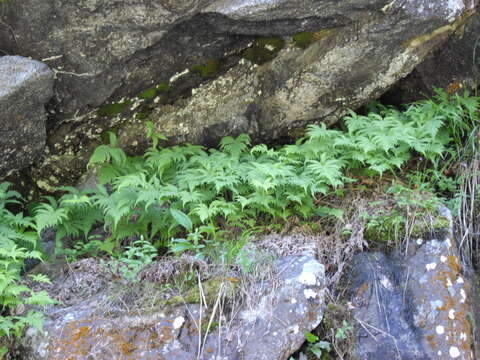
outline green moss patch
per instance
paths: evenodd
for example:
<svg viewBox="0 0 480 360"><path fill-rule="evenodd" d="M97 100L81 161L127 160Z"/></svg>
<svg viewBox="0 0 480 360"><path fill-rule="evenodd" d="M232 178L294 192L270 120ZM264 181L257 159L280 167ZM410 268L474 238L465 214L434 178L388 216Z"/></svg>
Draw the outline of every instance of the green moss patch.
<svg viewBox="0 0 480 360"><path fill-rule="evenodd" d="M163 83L159 83L156 87L156 89L158 92L165 93L171 90L171 88L169 84L165 82L161 82Z"/></svg>
<svg viewBox="0 0 480 360"><path fill-rule="evenodd" d="M325 29L314 32L303 32L296 34L292 36L292 40L295 46L304 49L308 48L310 45L324 38L329 35L332 31L333 30L328 29Z"/></svg>
<svg viewBox="0 0 480 360"><path fill-rule="evenodd" d="M144 120L148 118L149 116L149 114L144 112L140 112L135 114L135 119Z"/></svg>
<svg viewBox="0 0 480 360"><path fill-rule="evenodd" d="M314 34L311 32L303 32L293 35L292 39L295 45L299 47L304 49L311 45L315 40Z"/></svg>
<svg viewBox="0 0 480 360"><path fill-rule="evenodd" d="M123 112L126 106L131 104L132 103L129 99L128 101L117 103L110 104L102 106L96 113L100 116L107 116L112 117L119 114Z"/></svg>
<svg viewBox="0 0 480 360"><path fill-rule="evenodd" d="M191 71L201 76L202 77L212 77L216 75L219 72L221 65L220 61L216 60L210 60L205 63L196 65L191 68Z"/></svg>
<svg viewBox="0 0 480 360"><path fill-rule="evenodd" d="M139 94L138 97L142 99L150 99L154 98L157 94L157 89L155 88L152 88L148 89Z"/></svg>
<svg viewBox="0 0 480 360"><path fill-rule="evenodd" d="M283 38L277 37L271 37L267 38L262 38L255 40L254 44L249 48L243 51L242 57L254 63L259 65L265 63L274 59L279 51L285 46L285 42Z"/></svg>

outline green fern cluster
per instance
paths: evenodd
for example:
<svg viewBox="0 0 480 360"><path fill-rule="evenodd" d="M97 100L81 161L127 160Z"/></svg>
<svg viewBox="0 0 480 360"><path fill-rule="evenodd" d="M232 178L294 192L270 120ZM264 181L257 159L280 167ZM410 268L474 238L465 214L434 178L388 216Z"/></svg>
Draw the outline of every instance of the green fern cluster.
<svg viewBox="0 0 480 360"><path fill-rule="evenodd" d="M375 175L401 168L414 152L419 154L437 166L453 144L459 143L477 119L478 99L466 94L462 96L439 93L436 99L413 104L403 111L376 105L366 117L352 112L344 120L346 131L327 129L324 124L309 126L305 137L290 145L275 149L262 145L252 146L248 135L242 134L236 138L226 137L221 140L219 149L207 149L189 144L170 147L158 146L164 137L153 132L153 125L149 124L148 135L154 143L142 157L129 157L117 146L115 134L110 134L110 145L103 145L96 149L89 162L89 167L96 167L101 185L95 189L82 191L72 188L64 188L67 192L58 202L49 197L49 202L38 206L35 219L38 231L51 226L57 227L57 237L71 236L87 238L95 225L102 224L111 235L110 240L102 245L108 250L121 239L142 236L160 246L167 244L174 250L199 249L209 242L218 239L218 229L239 226L245 229L256 224L285 219L292 215L300 215L307 220L318 213L314 200L317 195L324 194L350 181L345 172L365 168ZM179 234L184 234L183 238L170 241Z"/></svg>
<svg viewBox="0 0 480 360"><path fill-rule="evenodd" d="M32 230L36 228L32 219L20 213L15 215L7 209L7 204L18 204L21 199L19 194L14 191L9 191L9 183L1 183L0 188L0 304L1 308L0 325L0 342L3 337L20 336L25 326L34 326L41 329L42 321L42 314L30 309L26 314L14 315L16 309L24 305L46 305L53 302L45 291L35 292L21 282L21 272L25 259L41 259L41 253L35 249L37 242L37 234ZM48 282L47 278L41 275L31 276L35 281ZM0 347L0 357L4 355L7 351L5 347Z"/></svg>

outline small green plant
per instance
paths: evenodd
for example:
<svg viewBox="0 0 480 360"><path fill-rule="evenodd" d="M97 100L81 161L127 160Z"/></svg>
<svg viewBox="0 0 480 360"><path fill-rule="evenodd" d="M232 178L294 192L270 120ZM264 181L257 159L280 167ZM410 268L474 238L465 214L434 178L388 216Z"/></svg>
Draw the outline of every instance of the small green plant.
<svg viewBox="0 0 480 360"><path fill-rule="evenodd" d="M132 245L126 247L125 252L117 259L109 260L106 264L111 270L126 279L134 282L138 280L137 277L138 273L146 266L151 263L158 254L156 248L152 246L152 244L141 237L138 241L134 241Z"/></svg>
<svg viewBox="0 0 480 360"><path fill-rule="evenodd" d="M345 340L350 336L354 329L353 328L346 320L344 320L342 321L342 325L341 327L336 329L335 334L335 339L340 340Z"/></svg>
<svg viewBox="0 0 480 360"><path fill-rule="evenodd" d="M37 249L38 237L34 231L35 225L32 218L24 216L22 213L14 214L6 208L10 204L17 204L21 203L21 197L17 192L9 190L10 184L3 182L0 186L0 307L0 338L13 336L19 337L27 325L42 329L43 318L41 313L32 309L25 314L17 315L15 310L27 306L43 306L54 303L45 291L35 292L23 283L21 277L21 271L26 259L41 259L42 253ZM43 282L49 282L48 278L43 275L30 276L34 281ZM0 354L5 354L8 349L0 347Z"/></svg>
<svg viewBox="0 0 480 360"><path fill-rule="evenodd" d="M310 332L306 331L305 331L304 335L306 340L307 340L307 350L314 355L317 359L321 359L322 358L322 354L328 354L331 350L331 346L330 342L324 341L320 341L318 337Z"/></svg>

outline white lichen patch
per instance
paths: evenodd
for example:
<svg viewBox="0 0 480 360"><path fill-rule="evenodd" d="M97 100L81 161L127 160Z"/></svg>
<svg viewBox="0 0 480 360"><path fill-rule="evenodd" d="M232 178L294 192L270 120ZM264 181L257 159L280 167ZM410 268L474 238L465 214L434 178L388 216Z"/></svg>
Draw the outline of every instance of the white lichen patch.
<svg viewBox="0 0 480 360"><path fill-rule="evenodd" d="M437 264L434 262L432 263L426 264L426 268L428 270L426 271L433 270L436 268Z"/></svg>
<svg viewBox="0 0 480 360"><path fill-rule="evenodd" d="M435 310L441 308L443 305L443 301L441 300L434 300L436 301L431 301L430 303L432 310Z"/></svg>
<svg viewBox="0 0 480 360"><path fill-rule="evenodd" d="M456 358L460 356L460 352L458 348L454 346L451 346L449 350L449 354L452 358Z"/></svg>
<svg viewBox="0 0 480 360"><path fill-rule="evenodd" d="M182 316L178 316L180 317L175 318L172 325L174 329L178 329L184 324L185 320L186 319Z"/></svg>
<svg viewBox="0 0 480 360"><path fill-rule="evenodd" d="M467 341L467 334L465 333L461 333L460 336L460 340L465 341Z"/></svg>
<svg viewBox="0 0 480 360"><path fill-rule="evenodd" d="M318 275L322 273L323 273L324 269L322 265L316 261L308 261L303 265L302 272L298 277L298 281L304 285L313 286L317 284L317 273Z"/></svg>
<svg viewBox="0 0 480 360"><path fill-rule="evenodd" d="M450 309L448 313L448 315L449 319L454 320L455 318L455 311L456 313L455 309Z"/></svg>
<svg viewBox="0 0 480 360"><path fill-rule="evenodd" d="M436 327L436 332L439 336L440 335L444 334L445 331L444 326L440 325L439 325L437 326Z"/></svg>
<svg viewBox="0 0 480 360"><path fill-rule="evenodd" d="M464 289L460 289L460 294L462 298L460 301L461 303L465 303L467 297L466 293Z"/></svg>
<svg viewBox="0 0 480 360"><path fill-rule="evenodd" d="M317 294L316 292L311 289L305 289L303 292L306 299L312 299L316 298Z"/></svg>
<svg viewBox="0 0 480 360"><path fill-rule="evenodd" d="M445 263L447 259L443 254L440 258L440 261L443 263Z"/></svg>
<svg viewBox="0 0 480 360"><path fill-rule="evenodd" d="M294 298L292 298L291 301L292 304L296 304L297 302L298 301Z"/></svg>
<svg viewBox="0 0 480 360"><path fill-rule="evenodd" d="M445 244L446 243L448 248L450 248L452 245L450 238L448 238L445 240Z"/></svg>
<svg viewBox="0 0 480 360"><path fill-rule="evenodd" d="M170 83L172 83L179 79L180 78L188 74L189 73L189 69L185 69L184 71L180 72L177 73L172 76L169 80Z"/></svg>
<svg viewBox="0 0 480 360"><path fill-rule="evenodd" d="M387 277L383 276L381 280L380 281L380 282L384 288L389 289L387 290L392 290L392 285L390 281Z"/></svg>
<svg viewBox="0 0 480 360"><path fill-rule="evenodd" d="M295 325L292 330L293 334L297 334L299 331L299 326L297 325Z"/></svg>
<svg viewBox="0 0 480 360"><path fill-rule="evenodd" d="M459 284L463 284L464 283L464 279L461 277L460 277L455 281Z"/></svg>
<svg viewBox="0 0 480 360"><path fill-rule="evenodd" d="M422 238L418 238L416 241L417 245L422 245L423 243L423 239Z"/></svg>

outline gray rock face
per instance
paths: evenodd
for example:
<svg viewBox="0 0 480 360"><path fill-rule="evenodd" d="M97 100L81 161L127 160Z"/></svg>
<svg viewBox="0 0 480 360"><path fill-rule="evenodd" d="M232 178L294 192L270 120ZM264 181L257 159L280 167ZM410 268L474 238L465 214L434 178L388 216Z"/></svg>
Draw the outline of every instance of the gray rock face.
<svg viewBox="0 0 480 360"><path fill-rule="evenodd" d="M45 127L46 119L45 104L53 95L53 72L43 63L18 56L2 56L0 60L0 124L2 136L0 138L0 179L9 171L15 169L21 169L31 164L35 158L41 155L46 142L46 132Z"/></svg>
<svg viewBox="0 0 480 360"><path fill-rule="evenodd" d="M56 72L57 114L51 125L48 151L30 174L44 190L66 183L73 184L83 169L93 148L100 143L101 134L113 127L122 133L121 143L134 153L145 147L145 116L154 122L157 130L170 136L173 142L188 141L212 145L223 136L247 132L257 138L267 140L290 134L312 122L334 123L351 108L356 108L376 98L416 66L473 12L474 0L413 0L408 2L377 0L319 1L269 0L195 0L145 2L137 0L104 0L90 1L26 0L18 3L6 2L2 21L9 25L0 28L0 40L4 51L45 59ZM258 67L246 60L240 60L240 52L260 36L283 36L298 35L305 31L310 32L292 42L290 38L275 60ZM148 99L136 96L163 83L171 87L171 97ZM178 76L198 65L219 60L220 69L211 69L202 75ZM102 104L109 104L107 111L97 111ZM104 114L120 107L111 118Z"/></svg>
<svg viewBox="0 0 480 360"><path fill-rule="evenodd" d="M159 301L162 297L161 287L145 282L134 285L122 284L98 272L98 265L91 259L83 260L70 266L70 274L65 275L60 267L56 269L58 274L51 289L62 295L67 304L51 307L44 312L46 319L43 334L32 327L27 330L19 351L22 359L79 359L140 359L211 360L215 359L236 360L285 360L304 343L304 331L311 331L321 322L325 305L325 288L324 267L312 257L307 255L286 257L275 262L277 278L268 284L257 284L258 301L245 304L235 309L233 318L225 318L225 298L219 295L233 280L226 279L216 287L217 291L211 294L207 282L204 286L208 307L190 301L186 293L183 301L175 302L170 299L165 302ZM72 288L65 292L73 284Z"/></svg>
<svg viewBox="0 0 480 360"><path fill-rule="evenodd" d="M475 338L474 328L471 323L474 319L473 312L471 286L463 273L457 246L451 231L447 231L428 240L417 238L410 246L411 253L407 256L389 257L381 253L364 253L357 256L354 263L354 289L352 299L357 326L357 356L363 360L402 359L406 360L423 359L475 359L473 339Z"/></svg>
<svg viewBox="0 0 480 360"><path fill-rule="evenodd" d="M50 0L42 1L28 0L17 3L4 3L5 12L2 19L10 26L0 29L0 41L3 51L47 60L57 70L57 87L61 110L60 119L70 119L78 109L83 113L87 107L99 106L113 96L118 99L124 96L131 96L151 86L153 82L167 81L176 72L211 59L223 58L225 53L246 46L241 35L280 35L298 32L327 25L344 25L352 19L340 19L324 23L325 17L307 15L312 8L318 8L316 14L322 9L312 0L299 2L285 1L228 2L205 0L198 1L194 0L144 2L137 0L104 0L66 1Z"/></svg>
<svg viewBox="0 0 480 360"><path fill-rule="evenodd" d="M480 43L478 35L480 34L480 14L477 13L467 19L464 25L455 33L450 36L444 45L427 56L424 61L419 64L412 73L395 85L386 95L386 101L391 99L393 103L400 104L408 103L435 94L435 88L441 88L450 93L458 92L462 93L467 88L477 88L480 83Z"/></svg>

